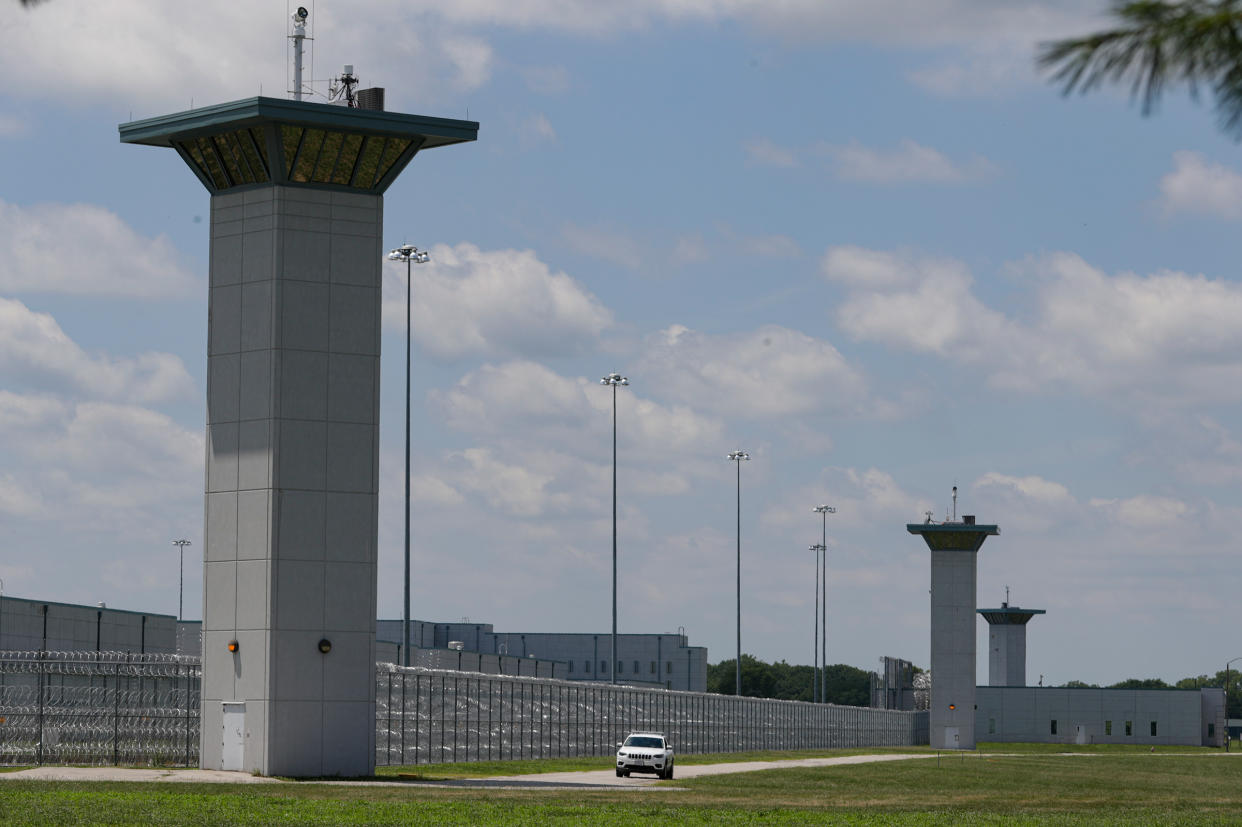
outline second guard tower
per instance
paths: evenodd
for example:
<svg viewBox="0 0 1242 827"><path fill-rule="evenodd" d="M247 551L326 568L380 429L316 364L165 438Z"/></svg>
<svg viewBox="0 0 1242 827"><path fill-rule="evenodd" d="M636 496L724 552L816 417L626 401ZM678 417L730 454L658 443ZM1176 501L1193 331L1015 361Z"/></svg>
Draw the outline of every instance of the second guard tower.
<svg viewBox="0 0 1242 827"><path fill-rule="evenodd" d="M931 642L930 745L938 749L974 749L975 742L976 632L976 597L977 553L988 536L1000 534L998 526L976 524L975 516L966 515L958 522L933 523L929 517L926 523L906 525L909 533L922 536L931 551L931 602L930 625Z"/></svg>
<svg viewBox="0 0 1242 827"><path fill-rule="evenodd" d="M120 141L174 149L211 195L209 292L201 767L293 776L370 776L375 762L375 657L380 326L383 194L415 155L429 149L476 140L478 123L368 109L257 97L120 125Z"/></svg>
<svg viewBox="0 0 1242 827"><path fill-rule="evenodd" d="M978 609L977 613L983 616L989 625L989 686L1026 686L1026 627L1034 615L1046 613L1041 609L1028 609L1009 605L1007 590L1006 599L999 608Z"/></svg>

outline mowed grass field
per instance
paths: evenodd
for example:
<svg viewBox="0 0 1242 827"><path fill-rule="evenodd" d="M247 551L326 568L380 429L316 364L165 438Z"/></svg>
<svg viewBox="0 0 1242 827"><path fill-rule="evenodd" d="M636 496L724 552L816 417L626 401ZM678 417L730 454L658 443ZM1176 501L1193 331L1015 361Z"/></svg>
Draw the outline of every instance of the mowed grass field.
<svg viewBox="0 0 1242 827"><path fill-rule="evenodd" d="M818 768L783 769L661 782L653 789L577 790L503 790L491 788L433 787L416 782L398 787L333 786L311 782L273 785L0 782L0 824L201 824L205 825L330 824L604 824L671 823L675 824L1010 825L1187 825L1242 824L1242 756L1227 756L1218 750L1127 751L1101 748L1068 754L1007 744L985 746L985 750L1020 754L963 753L906 761ZM609 762L596 760L586 766L606 770ZM422 768L418 773L431 778L439 768ZM538 762L527 762L520 769L539 769ZM744 756L726 755L718 758L730 762Z"/></svg>

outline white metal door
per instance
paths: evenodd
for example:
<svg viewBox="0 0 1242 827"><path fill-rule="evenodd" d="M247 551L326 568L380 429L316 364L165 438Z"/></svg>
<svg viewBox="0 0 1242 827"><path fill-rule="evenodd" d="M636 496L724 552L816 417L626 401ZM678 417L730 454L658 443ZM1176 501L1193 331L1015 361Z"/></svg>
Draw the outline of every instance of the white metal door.
<svg viewBox="0 0 1242 827"><path fill-rule="evenodd" d="M221 770L243 770L245 717L245 702L223 702Z"/></svg>
<svg viewBox="0 0 1242 827"><path fill-rule="evenodd" d="M944 727L944 747L947 749L955 749L959 748L959 727Z"/></svg>

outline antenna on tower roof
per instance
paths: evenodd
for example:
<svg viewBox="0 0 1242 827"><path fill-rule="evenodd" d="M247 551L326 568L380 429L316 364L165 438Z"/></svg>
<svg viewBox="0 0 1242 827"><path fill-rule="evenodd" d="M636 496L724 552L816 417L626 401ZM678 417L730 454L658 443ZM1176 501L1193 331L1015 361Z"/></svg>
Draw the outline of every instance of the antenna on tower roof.
<svg viewBox="0 0 1242 827"><path fill-rule="evenodd" d="M354 74L354 66L350 64L345 64L341 75L337 78L331 78L329 86L329 102L334 102L343 98L344 104L349 108L356 108L358 104L355 95L354 88L360 82Z"/></svg>
<svg viewBox="0 0 1242 827"><path fill-rule="evenodd" d="M306 26L310 15L305 6L298 6L291 16L293 23L293 32L288 38L293 41L294 48L292 93L294 101L301 101L303 97L303 59L304 41L308 39L306 33Z"/></svg>

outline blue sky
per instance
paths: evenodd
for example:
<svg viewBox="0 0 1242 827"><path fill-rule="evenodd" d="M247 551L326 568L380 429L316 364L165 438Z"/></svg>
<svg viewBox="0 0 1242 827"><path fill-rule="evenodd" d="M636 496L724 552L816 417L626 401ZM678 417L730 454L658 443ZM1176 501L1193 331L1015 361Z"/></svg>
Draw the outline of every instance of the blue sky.
<svg viewBox="0 0 1242 827"><path fill-rule="evenodd" d="M1218 131L1212 110L1175 92L1146 120L1119 90L1064 99L1034 71L1035 44L1099 26L1098 8L1076 3L646 1L628 4L546 0L384 3L311 5L315 80L353 63L364 84L385 86L390 110L479 120L479 142L421 154L386 196L385 244L429 247L434 261L414 271L414 616L438 620L475 619L510 631L607 630L610 622L610 396L597 379L616 369L633 382L618 395L621 631L685 631L717 661L733 655L735 447L753 455L742 469L743 649L767 660L811 661L816 503L829 502L829 659L872 669L882 654L928 663L926 550L903 526L947 509L951 485L960 487L959 511L1002 526L980 555L978 600L1048 609L1029 626L1028 677L1052 683L1213 673L1237 653L1229 614L1241 595L1234 535L1242 470L1242 290L1236 266L1242 206L1242 149ZM175 613L178 536L201 552L208 196L174 153L118 144L118 122L286 89L287 4L197 3L192 13L134 2L81 5L52 0L29 9L0 5L0 65L13 82L0 93L0 570L5 594ZM379 603L383 617L400 616L404 268L386 264ZM200 574L186 565L187 616L198 617ZM986 626L980 619L980 678L986 680Z"/></svg>

